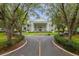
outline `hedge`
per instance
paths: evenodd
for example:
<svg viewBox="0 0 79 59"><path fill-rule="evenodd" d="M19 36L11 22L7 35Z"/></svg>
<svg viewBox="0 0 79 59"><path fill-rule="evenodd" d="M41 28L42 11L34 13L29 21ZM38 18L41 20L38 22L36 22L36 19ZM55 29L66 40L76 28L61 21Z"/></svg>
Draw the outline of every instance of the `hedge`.
<svg viewBox="0 0 79 59"><path fill-rule="evenodd" d="M77 43L69 39L69 40L64 38L64 36L56 35L54 37L56 42L63 46L64 48L70 51L77 52L79 53L79 43Z"/></svg>
<svg viewBox="0 0 79 59"><path fill-rule="evenodd" d="M12 45L7 44L10 42L8 40L1 42L0 43L0 50L2 50L3 49L11 46L14 45L19 42L23 39L24 39L24 36L17 35L16 37L15 35L15 39L11 39L11 43Z"/></svg>

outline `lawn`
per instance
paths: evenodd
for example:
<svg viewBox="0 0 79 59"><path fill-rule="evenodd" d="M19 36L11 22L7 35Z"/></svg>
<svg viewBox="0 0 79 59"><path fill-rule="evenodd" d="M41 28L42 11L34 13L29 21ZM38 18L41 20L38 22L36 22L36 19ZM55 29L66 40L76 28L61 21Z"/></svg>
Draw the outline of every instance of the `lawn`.
<svg viewBox="0 0 79 59"><path fill-rule="evenodd" d="M79 43L79 35L77 34L72 36L72 40L71 41L75 43ZM68 39L67 35L65 38Z"/></svg>
<svg viewBox="0 0 79 59"><path fill-rule="evenodd" d="M56 32L23 32L24 35L34 36L35 35L56 35L58 33Z"/></svg>
<svg viewBox="0 0 79 59"><path fill-rule="evenodd" d="M79 35L75 35L72 37L72 41L75 43L79 43Z"/></svg>
<svg viewBox="0 0 79 59"><path fill-rule="evenodd" d="M0 45L3 45L6 40L7 40L6 37L5 33L2 33L1 31L0 36Z"/></svg>
<svg viewBox="0 0 79 59"><path fill-rule="evenodd" d="M6 40L6 36L5 33L0 33L0 42L1 42Z"/></svg>

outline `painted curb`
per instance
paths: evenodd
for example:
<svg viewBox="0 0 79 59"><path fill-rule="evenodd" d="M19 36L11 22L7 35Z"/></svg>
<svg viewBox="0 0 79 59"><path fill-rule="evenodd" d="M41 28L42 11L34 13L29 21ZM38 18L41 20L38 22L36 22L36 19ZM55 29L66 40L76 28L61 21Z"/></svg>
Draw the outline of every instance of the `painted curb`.
<svg viewBox="0 0 79 59"><path fill-rule="evenodd" d="M27 43L27 39L26 42L24 44L17 48L13 50L0 55L1 56L5 56L9 54L18 50L25 46Z"/></svg>
<svg viewBox="0 0 79 59"><path fill-rule="evenodd" d="M52 42L56 47L65 52L73 56L79 56L79 55L72 53L65 49L61 47L53 41Z"/></svg>

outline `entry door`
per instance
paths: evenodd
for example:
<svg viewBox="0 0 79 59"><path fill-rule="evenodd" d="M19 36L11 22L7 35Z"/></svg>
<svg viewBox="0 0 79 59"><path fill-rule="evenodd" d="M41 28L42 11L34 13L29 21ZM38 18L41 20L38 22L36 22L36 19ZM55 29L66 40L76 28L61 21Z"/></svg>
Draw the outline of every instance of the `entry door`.
<svg viewBox="0 0 79 59"><path fill-rule="evenodd" d="M35 23L34 25L35 31L40 32L46 31L46 23Z"/></svg>
<svg viewBox="0 0 79 59"><path fill-rule="evenodd" d="M42 27L40 27L39 30L40 33L42 31Z"/></svg>

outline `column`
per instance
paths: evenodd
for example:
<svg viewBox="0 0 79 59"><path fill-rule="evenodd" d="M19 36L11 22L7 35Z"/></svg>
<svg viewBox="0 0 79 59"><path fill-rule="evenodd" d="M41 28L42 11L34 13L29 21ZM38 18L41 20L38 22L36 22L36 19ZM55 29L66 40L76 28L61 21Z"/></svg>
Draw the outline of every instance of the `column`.
<svg viewBox="0 0 79 59"><path fill-rule="evenodd" d="M30 29L32 33L34 30L34 23L31 23L31 29Z"/></svg>
<svg viewBox="0 0 79 59"><path fill-rule="evenodd" d="M47 31L49 31L49 23L47 23Z"/></svg>

